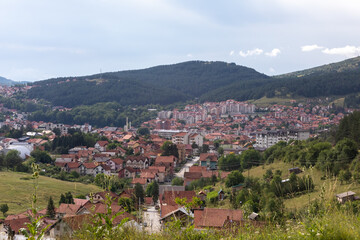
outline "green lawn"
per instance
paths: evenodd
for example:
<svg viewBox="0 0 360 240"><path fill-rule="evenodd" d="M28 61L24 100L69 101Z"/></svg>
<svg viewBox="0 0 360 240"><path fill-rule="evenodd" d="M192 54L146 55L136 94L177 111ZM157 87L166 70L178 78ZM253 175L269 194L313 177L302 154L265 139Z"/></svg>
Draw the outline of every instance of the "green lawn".
<svg viewBox="0 0 360 240"><path fill-rule="evenodd" d="M31 178L31 174L14 172L0 172L0 204L6 203L9 207L7 214L14 214L22 212L31 207L32 195L34 192L34 183ZM38 188L37 192L39 209L42 209L46 207L49 198L51 195L57 207L57 205L61 194L70 191L74 197L81 194L85 195L91 192L97 192L102 190L96 186L79 183L63 181L47 177L41 176L38 180ZM1 212L0 217L2 217Z"/></svg>

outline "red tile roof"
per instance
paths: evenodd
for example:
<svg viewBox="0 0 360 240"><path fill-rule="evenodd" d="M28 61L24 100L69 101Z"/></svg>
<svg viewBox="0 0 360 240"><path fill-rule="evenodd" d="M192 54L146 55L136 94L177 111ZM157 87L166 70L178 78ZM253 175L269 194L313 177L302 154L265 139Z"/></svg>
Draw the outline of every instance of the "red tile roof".
<svg viewBox="0 0 360 240"><path fill-rule="evenodd" d="M223 227L226 221L226 220L241 221L243 217L243 213L242 210L222 209L206 208L203 210L195 210L194 213L194 227L197 228L203 228L212 227L219 228Z"/></svg>

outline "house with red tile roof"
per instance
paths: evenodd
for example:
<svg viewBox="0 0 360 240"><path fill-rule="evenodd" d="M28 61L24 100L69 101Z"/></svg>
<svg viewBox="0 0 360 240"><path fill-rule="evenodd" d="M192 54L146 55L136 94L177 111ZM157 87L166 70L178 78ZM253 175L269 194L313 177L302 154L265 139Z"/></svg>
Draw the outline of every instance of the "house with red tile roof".
<svg viewBox="0 0 360 240"><path fill-rule="evenodd" d="M242 220L243 221L243 210L226 209L204 208L205 209L195 210L194 213L194 227L197 228L214 228L219 229L223 228L229 224L230 223L238 223L238 226Z"/></svg>

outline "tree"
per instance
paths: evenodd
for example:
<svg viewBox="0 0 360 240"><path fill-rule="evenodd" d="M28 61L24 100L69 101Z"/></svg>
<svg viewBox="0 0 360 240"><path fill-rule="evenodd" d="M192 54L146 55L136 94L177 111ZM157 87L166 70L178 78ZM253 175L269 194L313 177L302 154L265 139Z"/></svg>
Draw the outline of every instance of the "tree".
<svg viewBox="0 0 360 240"><path fill-rule="evenodd" d="M341 170L339 174L339 179L341 182L342 183L344 182L342 181L349 182L351 179L352 175L350 171L348 170L350 169L345 169L347 170Z"/></svg>
<svg viewBox="0 0 360 240"><path fill-rule="evenodd" d="M61 130L59 128L55 128L52 130L53 132L56 136L60 136L61 134Z"/></svg>
<svg viewBox="0 0 360 240"><path fill-rule="evenodd" d="M143 136L146 135L150 135L150 130L147 128L139 128L137 131L138 134Z"/></svg>
<svg viewBox="0 0 360 240"><path fill-rule="evenodd" d="M209 150L209 145L205 144L203 144L203 146L201 148L201 152L203 153L207 153Z"/></svg>
<svg viewBox="0 0 360 240"><path fill-rule="evenodd" d="M54 203L52 197L50 197L48 202L46 215L50 218L55 218L55 213L56 215Z"/></svg>
<svg viewBox="0 0 360 240"><path fill-rule="evenodd" d="M158 181L155 181L153 187L152 198L154 203L156 204L158 200L159 196L159 186L157 182Z"/></svg>
<svg viewBox="0 0 360 240"><path fill-rule="evenodd" d="M22 163L22 158L21 160L20 153L16 150L10 150L6 155L4 159L4 166L10 168L14 168Z"/></svg>
<svg viewBox="0 0 360 240"><path fill-rule="evenodd" d="M234 170L241 169L241 166L240 155L236 155L233 153L231 153L226 156L222 156L219 158L218 165L221 170Z"/></svg>
<svg viewBox="0 0 360 240"><path fill-rule="evenodd" d="M224 153L224 149L221 147L220 146L217 150L220 155L223 155Z"/></svg>
<svg viewBox="0 0 360 240"><path fill-rule="evenodd" d="M74 204L74 200L72 195L70 191L66 193L65 196L65 203L70 204Z"/></svg>
<svg viewBox="0 0 360 240"><path fill-rule="evenodd" d="M66 202L66 200L64 194L61 194L59 202L59 205Z"/></svg>
<svg viewBox="0 0 360 240"><path fill-rule="evenodd" d="M226 187L229 187L237 185L244 182L244 178L245 179L241 172L237 170L235 170L230 173L226 179L225 183Z"/></svg>
<svg viewBox="0 0 360 240"><path fill-rule="evenodd" d="M251 168L251 167L255 165L256 166L260 165L260 164L262 161L262 157L259 151L258 151L254 149L249 149L245 151L240 155L240 156L242 168L245 169Z"/></svg>
<svg viewBox="0 0 360 240"><path fill-rule="evenodd" d="M106 181L105 174L101 173L100 173L98 174L97 174L94 181L96 185L102 188L106 188L106 184L107 186Z"/></svg>
<svg viewBox="0 0 360 240"><path fill-rule="evenodd" d="M7 204L1 204L0 206L0 210L3 214L4 218L6 213L9 209L9 208Z"/></svg>
<svg viewBox="0 0 360 240"><path fill-rule="evenodd" d="M193 142L191 146L193 148L191 149L195 149L198 148L198 144L197 146L196 142Z"/></svg>
<svg viewBox="0 0 360 240"><path fill-rule="evenodd" d="M161 155L164 156L170 156L172 155L178 158L179 156L178 149L176 145L177 144L175 144L170 141L165 141L161 147L162 152L163 151Z"/></svg>
<svg viewBox="0 0 360 240"><path fill-rule="evenodd" d="M42 163L52 163L53 161L49 154L45 151L43 151L36 149L38 150L35 150L31 152L31 156L37 161L35 162Z"/></svg>
<svg viewBox="0 0 360 240"><path fill-rule="evenodd" d="M144 194L145 196L144 190L140 183L136 183L135 186L135 192L136 202L138 203L140 200L140 204L144 203Z"/></svg>
<svg viewBox="0 0 360 240"><path fill-rule="evenodd" d="M134 203L132 199L131 198L123 197L121 198L119 198L118 203L126 212L130 212L134 210Z"/></svg>
<svg viewBox="0 0 360 240"><path fill-rule="evenodd" d="M180 177L176 177L173 179L172 180L171 184L174 186L183 186L184 180L184 179Z"/></svg>
<svg viewBox="0 0 360 240"><path fill-rule="evenodd" d="M145 192L147 197L152 197L153 189L154 182L153 182L149 184L148 184L146 188L146 191Z"/></svg>

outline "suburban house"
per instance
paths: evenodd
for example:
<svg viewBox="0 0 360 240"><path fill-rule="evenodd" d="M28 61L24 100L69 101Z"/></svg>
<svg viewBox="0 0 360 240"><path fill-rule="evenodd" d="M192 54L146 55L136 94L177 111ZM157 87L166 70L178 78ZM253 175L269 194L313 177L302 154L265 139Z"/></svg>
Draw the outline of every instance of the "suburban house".
<svg viewBox="0 0 360 240"><path fill-rule="evenodd" d="M71 172L74 171L80 174L80 175L84 175L86 174L86 170L85 166L81 163L77 162L70 162L65 164L65 168L67 172Z"/></svg>
<svg viewBox="0 0 360 240"><path fill-rule="evenodd" d="M218 158L216 154L212 153L201 153L200 156L200 166L203 166L208 168L209 169L217 169Z"/></svg>
<svg viewBox="0 0 360 240"><path fill-rule="evenodd" d="M228 226L229 224L233 224L240 225L240 224L243 219L243 214L242 210L225 209L205 208L204 209L196 210L194 212L194 227L197 228L212 228L221 229Z"/></svg>
<svg viewBox="0 0 360 240"><path fill-rule="evenodd" d="M124 168L125 162L123 159L117 158L113 158L115 159L109 159L106 163L111 169L112 172L117 172L122 169Z"/></svg>
<svg viewBox="0 0 360 240"><path fill-rule="evenodd" d="M140 155L138 156L130 156L126 157L125 162L126 167L130 167L136 169L143 169L148 168L149 164L149 160L146 156L142 156Z"/></svg>
<svg viewBox="0 0 360 240"><path fill-rule="evenodd" d="M107 151L106 150L106 146L110 143L107 141L98 141L94 146L95 148L101 152Z"/></svg>
<svg viewBox="0 0 360 240"><path fill-rule="evenodd" d="M83 166L84 166L86 170L86 174L89 175L93 175L94 177L98 174L100 173L104 173L105 172L103 167L100 165L98 165L94 162L90 162L88 163L84 163Z"/></svg>

